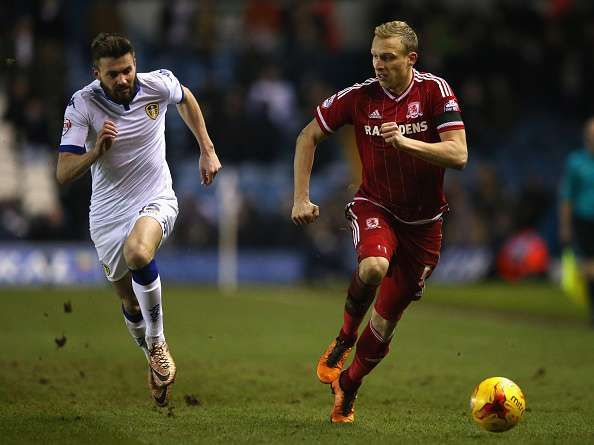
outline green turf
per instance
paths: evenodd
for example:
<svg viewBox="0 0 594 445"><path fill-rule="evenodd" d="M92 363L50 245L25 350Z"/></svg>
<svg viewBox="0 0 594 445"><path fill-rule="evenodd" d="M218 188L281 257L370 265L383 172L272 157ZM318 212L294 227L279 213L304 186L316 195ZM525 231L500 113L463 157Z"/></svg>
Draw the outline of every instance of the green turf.
<svg viewBox="0 0 594 445"><path fill-rule="evenodd" d="M248 288L233 296L222 296L211 288L165 289L165 330L179 370L171 409L153 408L146 385L146 363L125 330L115 298L108 289L78 290L1 290L3 308L0 386L0 443L141 443L170 444L203 443L320 443L329 444L374 443L475 443L594 443L594 332L586 327L584 310L573 306L554 288L537 284L514 286L490 284L469 287L430 287L423 301L410 307L400 323L390 355L365 382L356 405L357 419L355 425L332 425L327 422L332 399L328 388L316 381L314 366L319 354L336 333L341 320L342 288ZM523 423L503 435L480 431L468 416L468 398L473 386L485 377L503 375L516 381L526 393L528 409ZM195 395L200 404L187 405L184 395ZM66 335L66 344L59 349L53 339ZM72 301L72 313L64 313L63 302Z"/></svg>

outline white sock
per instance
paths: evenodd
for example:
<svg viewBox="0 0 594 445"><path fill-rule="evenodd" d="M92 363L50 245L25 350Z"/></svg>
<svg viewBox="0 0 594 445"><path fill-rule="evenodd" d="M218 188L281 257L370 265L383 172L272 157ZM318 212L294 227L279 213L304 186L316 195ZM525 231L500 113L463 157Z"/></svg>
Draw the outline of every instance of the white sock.
<svg viewBox="0 0 594 445"><path fill-rule="evenodd" d="M140 284L132 280L133 289L138 301L144 320L146 326L145 333L145 339L149 349L155 343L165 341L163 326L163 318L160 277L158 276L154 281L146 285Z"/></svg>
<svg viewBox="0 0 594 445"><path fill-rule="evenodd" d="M139 321L135 322L128 319L125 312L124 319L126 326L132 337L136 343L143 351L147 359L149 358L149 354L147 345L145 339L145 333L146 327L145 322L143 318Z"/></svg>

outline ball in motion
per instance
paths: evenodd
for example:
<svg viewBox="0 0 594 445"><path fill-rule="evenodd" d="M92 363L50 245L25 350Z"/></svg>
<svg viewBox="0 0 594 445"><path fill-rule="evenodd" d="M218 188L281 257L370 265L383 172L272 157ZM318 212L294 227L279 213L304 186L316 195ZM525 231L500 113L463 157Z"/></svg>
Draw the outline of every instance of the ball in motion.
<svg viewBox="0 0 594 445"><path fill-rule="evenodd" d="M484 380L477 385L473 391L470 399L471 413L474 420L483 428L488 431L495 432L501 432L509 430L517 424L522 417L526 408L526 403L524 395L519 386L509 379L502 377L492 377Z"/></svg>

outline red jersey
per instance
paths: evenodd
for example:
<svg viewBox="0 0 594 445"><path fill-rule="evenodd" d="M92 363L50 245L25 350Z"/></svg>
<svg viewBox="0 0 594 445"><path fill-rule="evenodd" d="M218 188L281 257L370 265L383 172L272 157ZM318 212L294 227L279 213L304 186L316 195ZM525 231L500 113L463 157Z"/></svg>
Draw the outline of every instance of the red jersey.
<svg viewBox="0 0 594 445"><path fill-rule="evenodd" d="M366 199L386 208L399 220L410 223L423 223L440 217L447 208L447 202L443 190L444 168L428 163L386 143L380 134L381 123L396 122L402 134L411 138L431 143L440 142L439 132L464 128L457 99L448 83L443 79L428 73L422 73L413 69L413 80L407 88L398 98L380 85L377 78L371 78L362 83L358 83L335 94L324 101L316 110L315 117L322 130L327 134L332 133L345 124L353 124L362 167L362 183L354 199Z"/></svg>

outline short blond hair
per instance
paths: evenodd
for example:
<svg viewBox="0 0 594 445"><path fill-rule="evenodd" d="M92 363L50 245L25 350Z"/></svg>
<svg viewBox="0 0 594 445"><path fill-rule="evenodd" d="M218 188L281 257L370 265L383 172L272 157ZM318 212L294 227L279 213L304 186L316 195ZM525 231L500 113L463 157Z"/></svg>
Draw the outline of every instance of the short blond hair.
<svg viewBox="0 0 594 445"><path fill-rule="evenodd" d="M404 21L390 21L380 25L375 28L375 36L379 38L385 38L398 37L403 44L407 53L416 52L418 48L418 39L414 30Z"/></svg>

